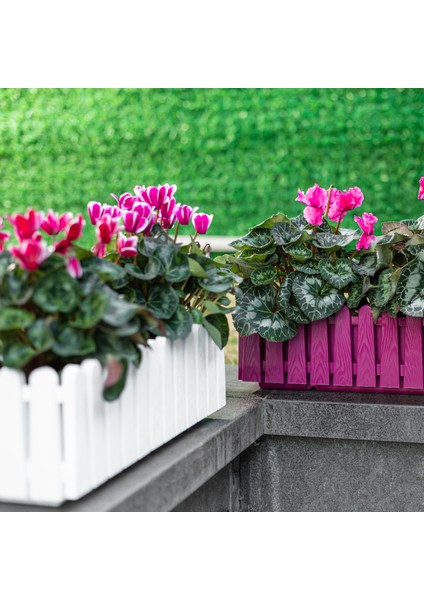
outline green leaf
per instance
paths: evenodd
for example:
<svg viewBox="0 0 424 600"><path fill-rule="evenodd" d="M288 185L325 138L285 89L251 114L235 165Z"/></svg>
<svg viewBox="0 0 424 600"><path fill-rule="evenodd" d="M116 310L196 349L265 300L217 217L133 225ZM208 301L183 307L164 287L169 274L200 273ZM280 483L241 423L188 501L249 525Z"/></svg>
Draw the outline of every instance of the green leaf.
<svg viewBox="0 0 424 600"><path fill-rule="evenodd" d="M192 317L193 321L193 323L203 325L205 318L201 311L195 308L194 308L190 310L190 313Z"/></svg>
<svg viewBox="0 0 424 600"><path fill-rule="evenodd" d="M319 274L319 262L315 260L308 262L304 264L293 263L293 266L298 272L310 275L317 274Z"/></svg>
<svg viewBox="0 0 424 600"><path fill-rule="evenodd" d="M312 253L310 249L305 246L299 245L295 245L285 249L285 252L291 256L295 260L301 262L305 262L311 258L312 258Z"/></svg>
<svg viewBox="0 0 424 600"><path fill-rule="evenodd" d="M229 327L227 319L225 315L219 314L213 314L206 317L203 325L218 348L223 349L226 345L228 341L229 335Z"/></svg>
<svg viewBox="0 0 424 600"><path fill-rule="evenodd" d="M416 296L411 303L401 309L403 314L414 317L420 317L420 318L424 317L424 298L420 296Z"/></svg>
<svg viewBox="0 0 424 600"><path fill-rule="evenodd" d="M54 340L53 345L53 351L58 355L64 357L70 357L72 356L79 357L95 353L96 347L93 337L86 331L75 329L65 324L56 321L52 323L51 328Z"/></svg>
<svg viewBox="0 0 424 600"><path fill-rule="evenodd" d="M355 275L352 270L350 261L346 259L339 259L334 262L326 258L319 261L319 270L323 279L328 282L334 287L340 290L344 288L349 283L355 280Z"/></svg>
<svg viewBox="0 0 424 600"><path fill-rule="evenodd" d="M277 301L280 307L284 310L285 306L289 303L292 293L294 278L293 274L288 274L283 281L280 286L277 296Z"/></svg>
<svg viewBox="0 0 424 600"><path fill-rule="evenodd" d="M30 300L34 290L34 286L28 281L28 272L13 271L4 275L1 297L2 303L10 305L21 306L25 304Z"/></svg>
<svg viewBox="0 0 424 600"><path fill-rule="evenodd" d="M110 300L108 296L100 291L95 291L89 296L83 299L77 310L75 316L70 320L70 325L76 328L86 329L90 329L96 325L102 319Z"/></svg>
<svg viewBox="0 0 424 600"><path fill-rule="evenodd" d="M297 325L288 321L280 310L276 301L276 294L274 290L267 286L253 288L245 292L237 301L235 310L233 314L233 319L236 330L243 336L258 333L263 337L271 341L284 341L293 337L296 333L297 329Z"/></svg>
<svg viewBox="0 0 424 600"><path fill-rule="evenodd" d="M35 304L48 313L71 313L80 303L79 288L77 281L70 276L66 271L59 270L48 273L37 282L33 296Z"/></svg>
<svg viewBox="0 0 424 600"><path fill-rule="evenodd" d="M399 269L386 269L379 275L377 291L375 301L375 305L378 307L383 307L392 299L396 292L397 284L400 276L401 270Z"/></svg>
<svg viewBox="0 0 424 600"><path fill-rule="evenodd" d="M152 288L149 295L146 306L155 316L161 319L170 319L175 312L179 304L179 299L174 289L169 284L155 284Z"/></svg>
<svg viewBox="0 0 424 600"><path fill-rule="evenodd" d="M276 213L269 218L265 220L251 228L250 227L250 231L252 231L258 229L270 229L277 223L283 222L285 221L289 221L288 217L282 213Z"/></svg>
<svg viewBox="0 0 424 600"><path fill-rule="evenodd" d="M348 297L346 302L348 307L352 309L357 308L360 304L362 299L368 290L370 283L369 278L363 279L358 277L358 280L353 282L349 287L348 292Z"/></svg>
<svg viewBox="0 0 424 600"><path fill-rule="evenodd" d="M28 337L32 345L39 351L45 351L49 349L53 346L53 338L52 333L47 320L42 319L38 319L29 327L28 332Z"/></svg>
<svg viewBox="0 0 424 600"><path fill-rule="evenodd" d="M292 218L291 221L292 225L297 229L302 230L306 228L309 224L304 217L302 213L296 217Z"/></svg>
<svg viewBox="0 0 424 600"><path fill-rule="evenodd" d="M274 241L269 229L267 228L255 228L242 238L229 244L236 249L242 249L246 247L251 247L257 249L263 249L273 244Z"/></svg>
<svg viewBox="0 0 424 600"><path fill-rule="evenodd" d="M112 290L109 290L108 295L109 295L108 302L102 317L102 320L106 323L114 327L121 327L126 325L139 311L139 307L136 305L128 302Z"/></svg>
<svg viewBox="0 0 424 600"><path fill-rule="evenodd" d="M149 281L154 279L160 275L164 272L164 268L160 260L154 256L150 256L146 264L142 270L139 266L132 263L128 263L125 265L125 269L129 276L140 280Z"/></svg>
<svg viewBox="0 0 424 600"><path fill-rule="evenodd" d="M378 262L376 253L373 253L362 256L359 260L355 259L352 262L352 268L353 272L362 275L373 276L378 269Z"/></svg>
<svg viewBox="0 0 424 600"><path fill-rule="evenodd" d="M302 235L302 230L297 228L290 222L281 222L273 226L271 231L273 237L275 241L278 245L284 245L288 244L293 243L298 240Z"/></svg>
<svg viewBox="0 0 424 600"><path fill-rule="evenodd" d="M319 276L308 276L301 274L297 274L293 286L293 293L296 299L298 305L302 307L303 313L312 321L318 320L335 314L343 305L345 301L344 295L338 290L334 288L328 288L328 286Z"/></svg>
<svg viewBox="0 0 424 600"><path fill-rule="evenodd" d="M212 293L219 293L230 292L233 286L233 278L228 275L223 275L218 272L213 273L209 272L207 278L198 280L200 287Z"/></svg>
<svg viewBox="0 0 424 600"><path fill-rule="evenodd" d="M306 316L300 309L299 307L293 304L290 303L283 305L282 310L287 319L295 323L300 324L305 324L309 323L309 319Z"/></svg>
<svg viewBox="0 0 424 600"><path fill-rule="evenodd" d="M337 247L345 247L355 239L359 237L357 230L347 230L347 232L342 234L324 233L317 233L313 243L316 247L324 249L329 249Z"/></svg>
<svg viewBox="0 0 424 600"><path fill-rule="evenodd" d="M418 257L404 266L401 271L397 288L397 296L402 310L411 303L418 296L424 288L424 263Z"/></svg>
<svg viewBox="0 0 424 600"><path fill-rule="evenodd" d="M178 306L176 310L170 319L165 322L166 334L169 339L173 340L186 338L190 333L192 328L193 320L191 313L183 306Z"/></svg>
<svg viewBox="0 0 424 600"><path fill-rule="evenodd" d="M250 277L252 282L255 286L266 285L272 283L276 279L277 273L274 267L270 265L270 267L257 268L252 272Z"/></svg>
<svg viewBox="0 0 424 600"><path fill-rule="evenodd" d="M3 350L2 364L6 367L17 369L22 369L33 358L38 354L38 351L23 343L15 343L13 344L6 344Z"/></svg>
<svg viewBox="0 0 424 600"><path fill-rule="evenodd" d="M207 277L207 273L203 267L199 264L195 258L189 256L188 261L190 272L193 276L201 278L205 278Z"/></svg>
<svg viewBox="0 0 424 600"><path fill-rule="evenodd" d="M189 278L191 274L188 260L186 256L182 254L177 254L173 259L166 271L165 276L166 281L172 283L176 283L184 281Z"/></svg>
<svg viewBox="0 0 424 600"><path fill-rule="evenodd" d="M95 257L82 260L82 265L84 273L84 277L92 273L97 274L101 281L108 283L115 289L119 289L125 286L128 281L128 277L124 268L119 265L114 263L109 260L102 259Z"/></svg>
<svg viewBox="0 0 424 600"><path fill-rule="evenodd" d="M0 308L0 331L8 331L24 329L28 327L33 322L35 318L34 314L28 311L22 309L11 307Z"/></svg>

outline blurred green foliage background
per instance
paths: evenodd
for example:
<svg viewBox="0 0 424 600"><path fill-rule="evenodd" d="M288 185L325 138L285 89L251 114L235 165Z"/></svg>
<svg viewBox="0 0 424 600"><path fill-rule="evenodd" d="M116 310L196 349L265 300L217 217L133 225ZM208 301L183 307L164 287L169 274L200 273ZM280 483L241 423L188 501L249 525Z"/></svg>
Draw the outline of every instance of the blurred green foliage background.
<svg viewBox="0 0 424 600"><path fill-rule="evenodd" d="M84 211L88 200L108 201L110 192L131 191L135 184L152 185L162 182L178 183L177 200L216 214L211 234L240 235L251 225L280 210L292 216L301 212L302 207L294 202L298 187L305 189L316 182L325 187L331 184L341 188L358 185L365 195L364 209L376 213L381 220L419 216L424 211L417 198L418 180L424 173L424 91L419 89L53 89L1 89L0 94L0 215L29 206Z"/></svg>

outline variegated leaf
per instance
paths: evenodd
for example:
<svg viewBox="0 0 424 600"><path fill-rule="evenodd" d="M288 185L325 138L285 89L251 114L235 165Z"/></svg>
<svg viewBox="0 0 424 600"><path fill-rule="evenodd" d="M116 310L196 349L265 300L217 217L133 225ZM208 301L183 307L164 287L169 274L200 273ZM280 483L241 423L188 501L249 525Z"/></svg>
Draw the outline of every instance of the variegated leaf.
<svg viewBox="0 0 424 600"><path fill-rule="evenodd" d="M318 320L333 315L342 307L345 302L345 297L340 291L334 288L328 288L327 284L318 276L308 276L301 274L297 274L293 286L293 293L299 306L307 317L312 321Z"/></svg>
<svg viewBox="0 0 424 600"><path fill-rule="evenodd" d="M352 270L350 261L346 259L337 259L334 263L328 259L322 259L319 263L319 268L322 278L333 286L338 289L342 289L356 278Z"/></svg>

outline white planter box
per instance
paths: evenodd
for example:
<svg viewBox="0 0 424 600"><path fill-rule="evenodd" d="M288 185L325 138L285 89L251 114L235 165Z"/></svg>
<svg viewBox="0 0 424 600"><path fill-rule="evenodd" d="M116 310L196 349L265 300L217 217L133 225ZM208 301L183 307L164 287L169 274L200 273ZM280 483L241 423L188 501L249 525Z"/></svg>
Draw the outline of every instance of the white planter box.
<svg viewBox="0 0 424 600"><path fill-rule="evenodd" d="M27 384L23 373L6 368L0 369L0 500L58 506L66 500L76 500L201 420L225 405L225 375L224 352L219 350L203 328L195 325L191 334L183 341L172 342L163 338L157 338L151 342L152 350L144 349L140 369L130 367L126 388L120 398L113 402L105 402L101 396L104 374L98 360L88 359L80 365L66 365L60 376L50 367L39 368L31 374Z"/></svg>

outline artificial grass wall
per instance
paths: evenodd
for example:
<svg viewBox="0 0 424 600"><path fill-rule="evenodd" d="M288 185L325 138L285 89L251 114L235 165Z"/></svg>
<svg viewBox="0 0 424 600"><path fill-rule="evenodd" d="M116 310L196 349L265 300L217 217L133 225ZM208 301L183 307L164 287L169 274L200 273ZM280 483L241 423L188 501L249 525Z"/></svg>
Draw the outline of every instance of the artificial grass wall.
<svg viewBox="0 0 424 600"><path fill-rule="evenodd" d="M419 177L424 175L424 92L419 89L376 89L354 90L323 89L60 89L1 89L0 94L0 215L30 205L45 208L84 210L86 202L94 199L106 202L109 192L131 191L134 184L150 185L165 181L178 183L177 199L216 214L211 233L237 235L272 213L281 210L290 215L298 214L302 207L294 202L298 186L306 188L316 182L325 187L331 183L341 188L359 184L365 195L365 209L376 213L381 220L418 216L424 211L416 197Z"/></svg>

